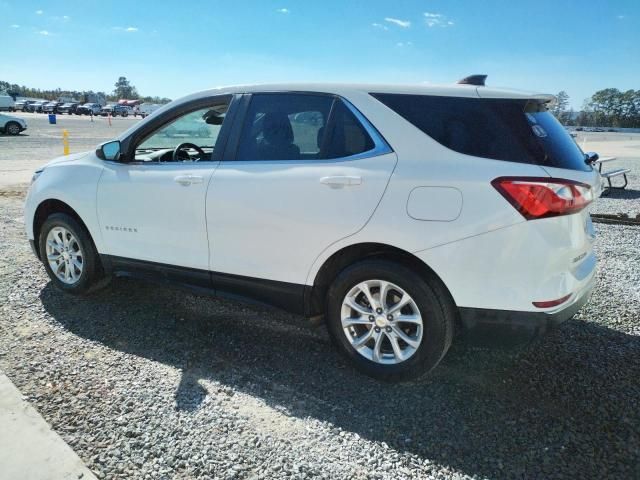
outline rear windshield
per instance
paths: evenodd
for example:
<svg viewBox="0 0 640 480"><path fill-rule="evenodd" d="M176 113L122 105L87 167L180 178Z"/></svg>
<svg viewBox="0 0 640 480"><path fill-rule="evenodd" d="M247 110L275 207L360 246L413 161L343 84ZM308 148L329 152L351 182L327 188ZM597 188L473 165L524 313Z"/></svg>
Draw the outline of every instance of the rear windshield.
<svg viewBox="0 0 640 480"><path fill-rule="evenodd" d="M445 147L461 153L477 157L583 171L590 171L591 167L586 164L584 154L572 138L542 102L530 100L488 99L416 95L371 93L374 97Z"/></svg>

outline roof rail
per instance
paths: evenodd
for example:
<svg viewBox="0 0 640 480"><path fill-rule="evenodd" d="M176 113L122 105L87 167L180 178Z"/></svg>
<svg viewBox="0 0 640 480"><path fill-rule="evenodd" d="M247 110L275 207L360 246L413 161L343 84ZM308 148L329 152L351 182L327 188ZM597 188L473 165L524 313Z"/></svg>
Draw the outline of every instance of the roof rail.
<svg viewBox="0 0 640 480"><path fill-rule="evenodd" d="M468 85L485 86L485 81L487 77L487 75L479 74L475 74L466 77L458 81L457 84Z"/></svg>

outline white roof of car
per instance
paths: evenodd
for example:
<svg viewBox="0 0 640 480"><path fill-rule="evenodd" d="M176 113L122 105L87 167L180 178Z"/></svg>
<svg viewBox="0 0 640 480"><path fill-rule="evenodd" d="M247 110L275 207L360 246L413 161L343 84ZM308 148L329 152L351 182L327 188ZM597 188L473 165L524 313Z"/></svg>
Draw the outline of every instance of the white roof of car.
<svg viewBox="0 0 640 480"><path fill-rule="evenodd" d="M543 94L535 92L493 87L463 84L440 85L426 84L359 84L337 83L283 83L279 84L262 84L227 86L200 91L178 99L162 106L147 117L145 121L151 121L155 116L186 102L218 95L242 93L269 92L311 92L333 94L349 98L352 94L384 93L428 95L477 98L531 99L545 101L553 101L556 96L549 94ZM120 135L120 139L124 138L138 126L134 125Z"/></svg>
<svg viewBox="0 0 640 480"><path fill-rule="evenodd" d="M288 91L331 93L341 95L347 95L351 93L384 93L428 95L485 98L526 99L553 100L553 95L534 92L486 86L466 85L457 84L447 85L419 84L357 84L335 83L284 83L280 84L262 84L231 86L220 87L195 93L184 98L181 100L190 100L217 94Z"/></svg>

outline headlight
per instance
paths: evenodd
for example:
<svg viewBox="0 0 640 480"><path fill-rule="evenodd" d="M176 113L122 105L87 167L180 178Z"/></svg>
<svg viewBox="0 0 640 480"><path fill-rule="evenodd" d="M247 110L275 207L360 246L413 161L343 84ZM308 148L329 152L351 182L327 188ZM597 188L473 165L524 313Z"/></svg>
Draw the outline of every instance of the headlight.
<svg viewBox="0 0 640 480"><path fill-rule="evenodd" d="M42 170L39 170L35 171L32 177L31 181L32 185L42 173L43 172L43 168Z"/></svg>

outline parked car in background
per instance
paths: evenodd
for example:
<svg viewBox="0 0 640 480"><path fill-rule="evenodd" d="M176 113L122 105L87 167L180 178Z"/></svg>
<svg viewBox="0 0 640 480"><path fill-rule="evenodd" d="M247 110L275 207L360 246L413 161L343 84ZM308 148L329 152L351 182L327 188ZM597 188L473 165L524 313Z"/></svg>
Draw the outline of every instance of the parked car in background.
<svg viewBox="0 0 640 480"><path fill-rule="evenodd" d="M117 104L113 106L113 112L114 116L119 116L126 117L132 114L132 107L125 105L124 105Z"/></svg>
<svg viewBox="0 0 640 480"><path fill-rule="evenodd" d="M13 98L14 97L12 97L8 95L0 95L0 111L8 111L12 112L15 111L15 102Z"/></svg>
<svg viewBox="0 0 640 480"><path fill-rule="evenodd" d="M103 107L102 107L99 113L100 116L105 116L112 115L113 113L113 105L107 105Z"/></svg>
<svg viewBox="0 0 640 480"><path fill-rule="evenodd" d="M25 120L21 118L4 114L0 114L0 131L6 134L13 135L17 135L21 132L27 129L27 124Z"/></svg>
<svg viewBox="0 0 640 480"><path fill-rule="evenodd" d="M61 114L62 114L66 113L70 115L76 113L76 110L79 104L80 103L73 102L69 102L71 103L65 103L59 106L57 111Z"/></svg>
<svg viewBox="0 0 640 480"><path fill-rule="evenodd" d="M127 275L168 280L221 294L254 298L324 322L335 345L361 371L384 380L399 380L420 376L435 367L446 354L459 327L468 336L519 332L536 335L573 316L587 301L596 279L595 234L587 206L600 194L600 174L591 166L596 154L585 155L547 108L555 96L484 86L484 76L473 76L451 86L348 85L294 84L222 88L197 93L173 102L95 151L51 161L35 173L25 204L26 235L55 287L67 293L84 294L103 284L105 275Z"/></svg>
<svg viewBox="0 0 640 480"><path fill-rule="evenodd" d="M144 103L133 108L133 114L135 118L139 115L144 118L149 115L162 106L163 105L157 104Z"/></svg>
<svg viewBox="0 0 640 480"><path fill-rule="evenodd" d="M61 102L53 101L47 103L43 105L42 110L43 113L58 113L58 108L60 104L61 106Z"/></svg>
<svg viewBox="0 0 640 480"><path fill-rule="evenodd" d="M108 105L102 108L100 112L100 116L106 116L110 115L114 117L116 116L127 117L131 112L131 107L123 105L115 104L111 104L113 105Z"/></svg>
<svg viewBox="0 0 640 480"><path fill-rule="evenodd" d="M23 111L30 111L27 109L31 107L30 106L38 102L35 100L27 100L29 101L25 101L25 104L23 108Z"/></svg>
<svg viewBox="0 0 640 480"><path fill-rule="evenodd" d="M42 113L42 109L44 105L49 102L43 101L36 101L34 102L29 104L25 106L24 111L34 113Z"/></svg>
<svg viewBox="0 0 640 480"><path fill-rule="evenodd" d="M102 107L99 103L86 103L85 104L78 106L76 110L76 115L97 115L101 113Z"/></svg>
<svg viewBox="0 0 640 480"><path fill-rule="evenodd" d="M22 100L16 102L15 103L14 107L15 111L23 111L25 107L28 103L28 101Z"/></svg>

